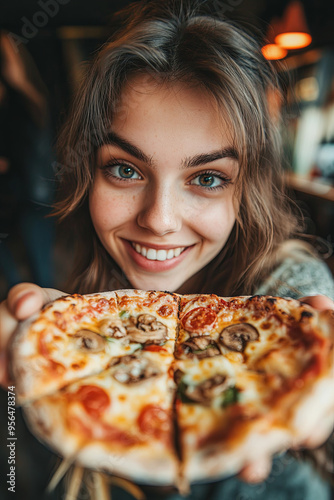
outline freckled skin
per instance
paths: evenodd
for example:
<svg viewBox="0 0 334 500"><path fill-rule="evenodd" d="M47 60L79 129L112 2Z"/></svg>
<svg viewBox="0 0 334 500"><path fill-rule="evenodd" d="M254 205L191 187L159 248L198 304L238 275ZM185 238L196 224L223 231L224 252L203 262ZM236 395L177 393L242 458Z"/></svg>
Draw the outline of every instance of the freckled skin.
<svg viewBox="0 0 334 500"><path fill-rule="evenodd" d="M181 168L185 161L197 155L207 154L231 146L228 131L219 119L211 100L202 90L183 87L177 84L170 86L158 86L141 77L136 77L124 90L122 98L122 112L115 117L111 125L111 130L140 149L151 161L150 166L115 144L104 145L99 151L95 179L90 195L90 212L95 229L103 245L126 274L133 286L144 290L153 289L175 291L188 279L210 262L223 248L233 227L236 216L234 197L234 183L238 170L238 161L231 157L220 158L205 164L189 168ZM147 244L166 245L173 247L193 246L184 258L172 269L152 272L139 266L133 259L124 245L123 239ZM112 160L125 162L137 173L130 179L120 179L118 170L112 170L118 177L106 176L102 167ZM199 184L199 176L208 170L215 176L214 186L224 184L224 188L210 190ZM232 182L223 182L217 176L222 175Z"/></svg>

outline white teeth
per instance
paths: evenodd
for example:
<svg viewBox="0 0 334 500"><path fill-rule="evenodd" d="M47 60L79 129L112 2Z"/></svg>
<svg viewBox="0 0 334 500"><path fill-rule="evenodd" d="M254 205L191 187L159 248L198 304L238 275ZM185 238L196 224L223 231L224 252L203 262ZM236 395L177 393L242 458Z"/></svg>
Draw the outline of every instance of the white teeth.
<svg viewBox="0 0 334 500"><path fill-rule="evenodd" d="M173 249L169 249L167 253L167 258L168 260L174 257L174 251Z"/></svg>
<svg viewBox="0 0 334 500"><path fill-rule="evenodd" d="M165 250L158 250L157 253L156 260L163 261L167 260L167 251Z"/></svg>
<svg viewBox="0 0 334 500"><path fill-rule="evenodd" d="M180 255L185 248L186 247L179 247L174 249L164 250L165 249L158 250L142 246L137 243L131 243L136 252L147 258L149 260L155 260L162 261L169 260Z"/></svg>
<svg viewBox="0 0 334 500"><path fill-rule="evenodd" d="M146 258L149 260L156 260L157 258L157 253L155 249L148 249L147 252Z"/></svg>

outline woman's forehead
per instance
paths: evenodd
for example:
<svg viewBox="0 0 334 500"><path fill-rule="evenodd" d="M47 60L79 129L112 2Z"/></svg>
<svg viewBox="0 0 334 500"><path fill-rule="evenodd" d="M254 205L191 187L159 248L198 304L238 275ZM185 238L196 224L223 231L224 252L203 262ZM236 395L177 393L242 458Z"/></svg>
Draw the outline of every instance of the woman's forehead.
<svg viewBox="0 0 334 500"><path fill-rule="evenodd" d="M188 103L193 99L194 103L199 98L211 104L214 112L215 110L215 100L208 90L206 89L204 85L194 79L184 80L176 80L170 81L167 76L153 73L154 72L145 72L137 74L131 76L125 84L121 93L120 100L128 99L132 99L137 102L140 101L140 96L145 97L160 95L162 99L174 98L182 100L186 94Z"/></svg>
<svg viewBox="0 0 334 500"><path fill-rule="evenodd" d="M164 122L165 128L177 121L180 129L183 125L190 127L187 123L187 117L197 119L196 127L197 131L206 126L210 126L210 130L213 135L218 129L222 137L231 145L234 141L234 129L223 103L218 104L217 99L200 83L193 81L175 81L171 82L157 75L145 73L132 76L124 86L112 117L111 128L126 128L139 117L143 121L154 116L157 122L170 118L170 123Z"/></svg>

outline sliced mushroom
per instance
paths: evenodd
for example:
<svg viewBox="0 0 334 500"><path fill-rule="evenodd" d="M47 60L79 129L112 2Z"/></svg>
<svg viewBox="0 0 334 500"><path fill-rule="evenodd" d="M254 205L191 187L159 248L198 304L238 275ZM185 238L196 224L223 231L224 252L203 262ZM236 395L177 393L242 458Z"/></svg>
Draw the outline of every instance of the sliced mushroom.
<svg viewBox="0 0 334 500"><path fill-rule="evenodd" d="M147 314L140 314L135 321L134 318L130 318L130 320L126 326L126 330L130 341L136 342L144 344L156 344L160 345L164 343L168 338L168 334L166 325L156 320L154 316Z"/></svg>
<svg viewBox="0 0 334 500"><path fill-rule="evenodd" d="M151 325L156 319L153 315L147 314L142 314L137 317L137 323L143 325Z"/></svg>
<svg viewBox="0 0 334 500"><path fill-rule="evenodd" d="M125 356L119 359L117 366L112 375L118 382L126 384L130 384L140 382L149 378L156 376L160 374L160 370L152 361L145 358L139 358L135 356L131 355L129 356Z"/></svg>
<svg viewBox="0 0 334 500"><path fill-rule="evenodd" d="M195 386L187 386L185 390L185 395L190 399L196 402L206 405L210 403L213 399L221 395L226 389L228 385L227 376L220 374L216 374L216 375Z"/></svg>
<svg viewBox="0 0 334 500"><path fill-rule="evenodd" d="M248 342L258 340L259 334L255 327L248 323L241 323L237 324L230 325L223 329L220 335L219 342L231 350L239 352L243 352L245 349Z"/></svg>
<svg viewBox="0 0 334 500"><path fill-rule="evenodd" d="M221 354L217 343L207 336L197 336L191 338L182 344L180 346L177 353L177 358L196 358L200 359L209 357L213 357Z"/></svg>
<svg viewBox="0 0 334 500"><path fill-rule="evenodd" d="M102 332L106 335L116 339L123 338L127 335L127 331L123 325L122 320L118 318L114 318L110 319L107 319L102 322L99 327L101 331Z"/></svg>
<svg viewBox="0 0 334 500"><path fill-rule="evenodd" d="M105 349L106 341L102 336L96 333L85 329L78 332L73 336L75 340L75 344L77 348L84 351L88 351L91 353L95 353L103 351Z"/></svg>

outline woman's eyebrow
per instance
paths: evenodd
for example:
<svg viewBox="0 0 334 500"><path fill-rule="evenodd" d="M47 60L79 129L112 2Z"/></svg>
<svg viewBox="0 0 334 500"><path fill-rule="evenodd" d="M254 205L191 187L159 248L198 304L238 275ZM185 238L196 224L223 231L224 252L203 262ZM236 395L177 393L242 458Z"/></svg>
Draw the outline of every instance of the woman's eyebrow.
<svg viewBox="0 0 334 500"><path fill-rule="evenodd" d="M232 147L227 147L222 149L208 153L200 154L193 156L195 157L186 158L183 162L182 168L188 168L200 166L220 159L226 158L230 158L238 160L238 155L236 150Z"/></svg>
<svg viewBox="0 0 334 500"><path fill-rule="evenodd" d="M129 154L133 156L137 159L152 166L152 158L149 157L142 151L136 146L131 143L114 132L110 131L107 136L106 141L105 139L104 144L108 144L115 145L119 147Z"/></svg>
<svg viewBox="0 0 334 500"><path fill-rule="evenodd" d="M208 153L199 154L192 157L186 158L182 162L182 169L200 166L220 159L227 158L238 159L237 151L232 147L227 147L222 149ZM124 151L133 156L137 159L153 167L155 167L154 163L151 157L148 156L136 146L124 138L110 130L104 143L118 146Z"/></svg>

